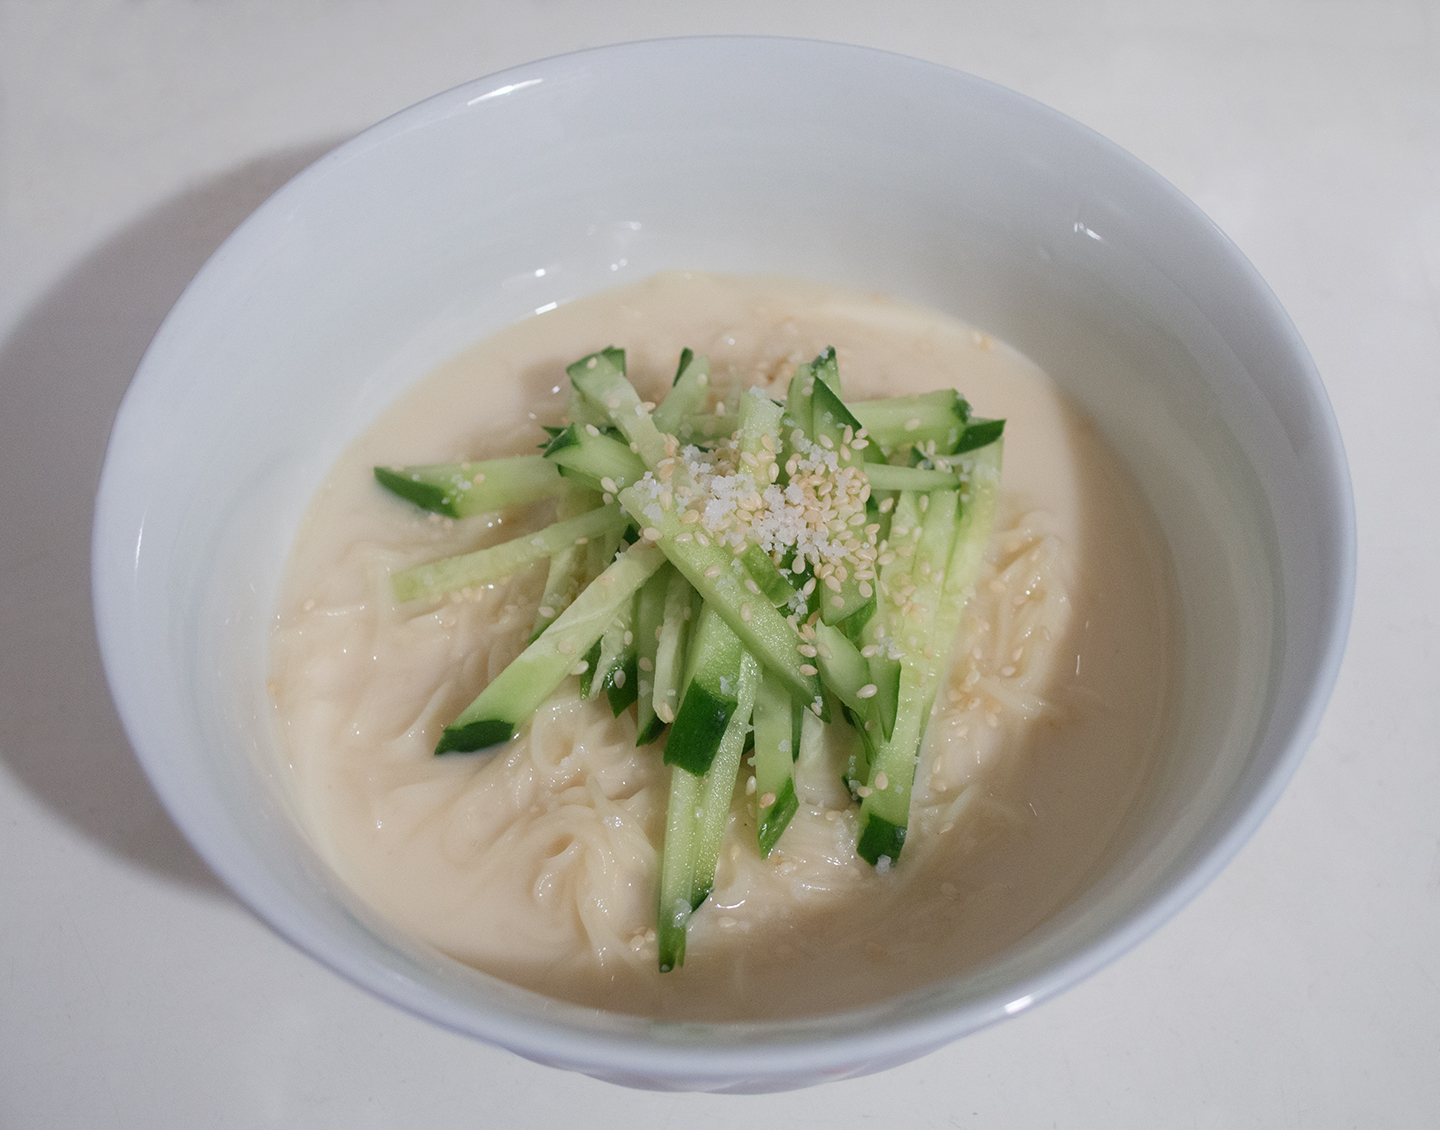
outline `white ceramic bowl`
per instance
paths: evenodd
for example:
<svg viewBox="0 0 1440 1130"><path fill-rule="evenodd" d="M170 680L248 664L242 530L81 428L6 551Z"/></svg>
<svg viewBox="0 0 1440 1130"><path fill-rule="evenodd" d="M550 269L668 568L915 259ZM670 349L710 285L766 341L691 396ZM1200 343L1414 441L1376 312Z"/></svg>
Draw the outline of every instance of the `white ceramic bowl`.
<svg viewBox="0 0 1440 1130"><path fill-rule="evenodd" d="M170 813L214 870L273 928L354 982L420 1015L536 1059L642 1087L773 1090L879 1069L907 1060L1051 995L1104 965L1164 921L1218 871L1270 809L1312 737L1337 672L1352 600L1354 557L1352 500L1338 430L1310 358L1276 299L1233 245L1173 187L1101 137L1020 95L934 65L864 49L781 39L703 39L622 45L538 62L439 95L360 134L289 183L228 240L188 288L150 347L116 420L99 493L94 538L94 598L105 665L128 736ZM1133 469L1168 536L1179 581L1185 630L1183 695L1160 779L1091 887L1062 913L979 971L860 1012L782 1023L677 1026L561 1005L480 975L376 923L316 857L280 799L265 683L271 613L288 544L315 486L346 443L408 383L487 332L568 299L668 268L791 274L876 289L952 312L1018 346L1086 407Z"/></svg>

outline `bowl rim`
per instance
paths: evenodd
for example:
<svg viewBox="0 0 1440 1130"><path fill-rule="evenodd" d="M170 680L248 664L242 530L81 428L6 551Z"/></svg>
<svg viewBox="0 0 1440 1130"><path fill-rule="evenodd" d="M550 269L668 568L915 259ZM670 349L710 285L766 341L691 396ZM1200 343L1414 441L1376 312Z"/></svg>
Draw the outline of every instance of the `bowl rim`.
<svg viewBox="0 0 1440 1130"><path fill-rule="evenodd" d="M888 1005L793 1021L698 1024L685 1028L754 1035L754 1042L665 1044L654 1036L666 1023L641 1019L637 1032L626 1034L579 1026L554 1012L594 1013L533 994L544 1006L532 1016L482 1011L405 977L335 939L307 910L258 869L231 858L213 840L193 796L174 779L152 741L152 727L124 669L133 660L123 564L137 555L136 531L119 520L116 482L132 444L131 424L152 377L155 343L147 350L116 415L97 493L92 541L92 598L101 653L113 699L132 748L171 818L214 872L263 923L318 961L368 992L446 1028L508 1048L524 1056L605 1076L724 1083L746 1075L773 1081L789 1077L839 1078L915 1056L1044 1001L1107 966L1160 927L1198 894L1240 850L1278 800L1316 734L1339 673L1353 608L1357 553L1353 490L1338 423L1318 372L1291 319L1246 256L1200 209L1154 170L1097 132L1034 99L963 71L877 48L795 37L753 36L694 36L631 41L553 55L470 80L391 115L346 141L296 175L235 229L186 288L155 336L158 343L184 317L201 282L243 257L265 228L351 156L454 114L458 96L475 98L590 59L628 55L640 66L650 51L769 49L867 56L890 68L918 68L1006 104L1009 112L1038 115L1077 135L1214 240L1301 375L1315 420L1316 465L1326 473L1334 565L1321 646L1288 736L1251 796L1233 813L1223 832L1135 911L1044 970L960 1005L882 1021Z"/></svg>

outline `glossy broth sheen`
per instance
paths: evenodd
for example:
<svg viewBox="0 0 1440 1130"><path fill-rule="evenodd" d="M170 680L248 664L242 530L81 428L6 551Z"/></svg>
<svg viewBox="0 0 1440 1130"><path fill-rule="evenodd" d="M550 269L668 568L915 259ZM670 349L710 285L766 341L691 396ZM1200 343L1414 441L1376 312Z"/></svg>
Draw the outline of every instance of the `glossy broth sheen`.
<svg viewBox="0 0 1440 1130"><path fill-rule="evenodd" d="M672 273L575 302L510 328L459 356L408 393L343 455L320 490L295 546L275 631L271 685L297 808L320 853L379 914L461 961L519 985L586 1005L678 1019L782 1018L859 1006L970 969L1021 937L1081 890L1142 787L1163 733L1176 652L1174 599L1166 549L1137 490L1096 430L1027 359L984 334L930 311L806 282ZM857 813L839 779L844 744L835 737L803 753L796 770L800 810L769 859L760 860L743 766L713 894L692 919L685 967L662 976L655 967L655 885L669 781L659 745L636 750L633 709L614 719L603 701L581 702L570 678L517 740L495 753L433 757L437 735L529 639L545 566L459 600L395 606L390 571L514 537L550 522L553 505L456 522L426 516L376 486L370 468L530 452L565 411L565 364L610 343L626 348L632 382L658 401L685 345L710 356L716 390L762 385L780 397L796 365L834 344L848 400L958 387L982 415L1008 418L998 526L928 732L916 783L910 837L897 867L882 875L853 856Z"/></svg>

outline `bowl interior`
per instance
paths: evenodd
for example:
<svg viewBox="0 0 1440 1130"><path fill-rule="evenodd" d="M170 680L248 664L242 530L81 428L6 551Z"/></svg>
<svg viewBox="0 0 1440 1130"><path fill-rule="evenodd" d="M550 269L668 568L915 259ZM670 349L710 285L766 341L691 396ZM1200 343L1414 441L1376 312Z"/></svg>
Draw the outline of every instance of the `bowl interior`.
<svg viewBox="0 0 1440 1130"><path fill-rule="evenodd" d="M896 1063L1023 1007L1097 968L1163 920L1220 867L1273 802L1319 719L1343 646L1353 566L1349 487L1334 421L1306 352L1271 294L1225 237L1166 183L1095 134L1024 98L952 71L874 51L795 41L698 40L637 44L544 61L454 90L388 120L326 157L280 192L230 239L190 286L154 342L116 420L97 509L94 588L105 662L129 736L172 814L216 871L274 927L347 976L417 1012L539 1059L642 1085L750 1089L794 1085ZM674 1027L542 1002L400 938L357 905L310 849L286 810L265 691L268 639L285 554L309 497L338 453L399 391L464 346L504 325L580 295L671 268L796 275L887 292L961 316L1025 351L1089 411L1136 476L1170 543L1182 601L1185 676L1168 752L1145 801L1085 896L983 971L863 1013L768 1025Z"/></svg>

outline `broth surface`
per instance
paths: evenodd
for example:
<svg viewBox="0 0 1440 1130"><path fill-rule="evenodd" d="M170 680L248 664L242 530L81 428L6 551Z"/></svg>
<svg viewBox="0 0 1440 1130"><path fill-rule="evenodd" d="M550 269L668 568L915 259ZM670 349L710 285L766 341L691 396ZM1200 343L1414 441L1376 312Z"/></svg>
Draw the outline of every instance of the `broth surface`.
<svg viewBox="0 0 1440 1130"><path fill-rule="evenodd" d="M285 775L307 831L323 857L383 917L461 961L521 986L586 1005L674 1019L755 1019L824 1013L875 1001L976 967L1053 914L1080 891L1138 795L1162 738L1178 640L1168 553L1138 490L1094 427L1031 362L998 341L944 316L882 298L800 281L671 273L574 302L506 329L451 361L407 393L341 457L318 494L294 547L275 628L270 689L288 758ZM568 362L611 343L626 349L630 377L642 394L660 400L683 346L709 355L716 391L760 385L781 398L796 365L835 345L847 401L957 387L981 416L1007 418L1001 507L994 536L925 739L903 857L883 875L853 856L858 812L839 778L845 752L832 731L796 765L800 809L769 859L760 859L743 765L713 893L691 920L685 967L663 975L655 969L655 885L669 783L659 744L636 750L633 709L614 719L603 699L581 702L571 677L515 741L493 753L432 756L440 731L527 643L546 566L460 599L396 606L389 587L391 571L499 542L550 522L553 503L458 522L426 515L376 485L372 465L436 463L532 452L565 411Z"/></svg>

